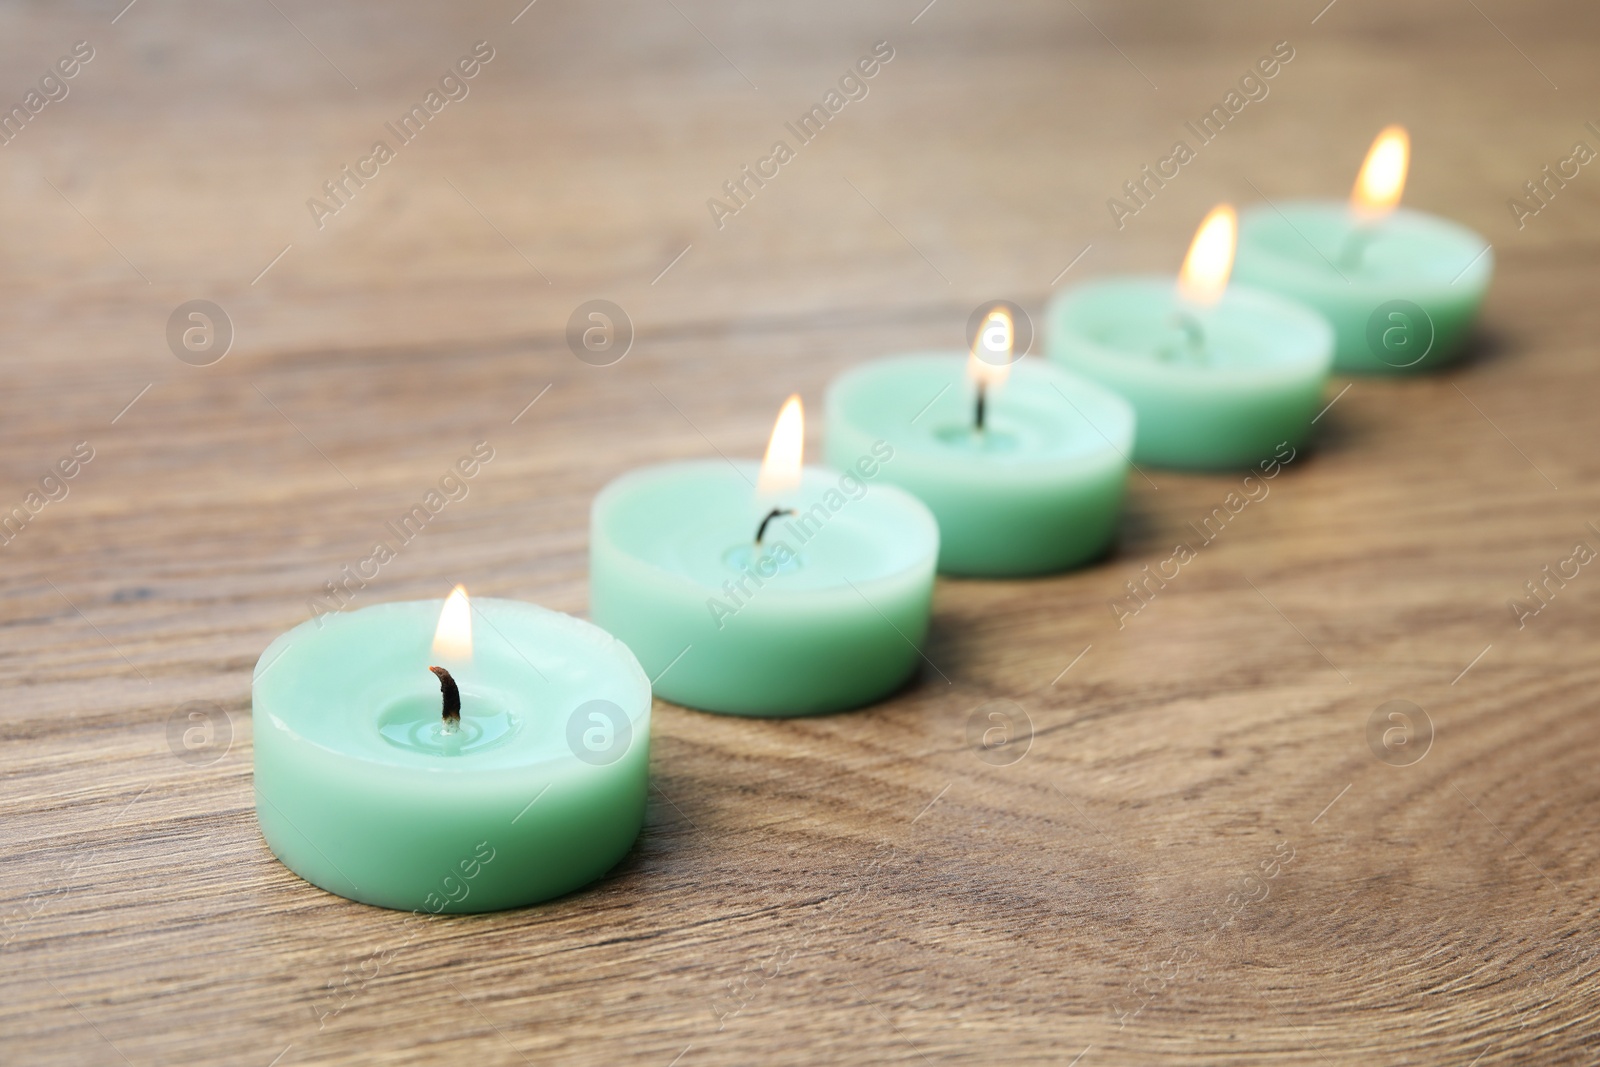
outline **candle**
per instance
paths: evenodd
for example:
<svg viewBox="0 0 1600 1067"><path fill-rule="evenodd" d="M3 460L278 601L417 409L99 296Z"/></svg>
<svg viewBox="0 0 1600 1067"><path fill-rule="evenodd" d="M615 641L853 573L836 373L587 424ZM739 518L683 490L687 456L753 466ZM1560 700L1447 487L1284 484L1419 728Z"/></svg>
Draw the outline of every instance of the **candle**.
<svg viewBox="0 0 1600 1067"><path fill-rule="evenodd" d="M916 670L928 622L938 538L936 522L923 504L892 485L874 483L895 454L888 442L875 442L843 472L802 466L803 418L799 397L791 397L781 412L762 465L722 460L669 463L637 470L612 481L594 500L591 519L591 617L633 649L664 699L704 710L754 716L790 716L842 710L866 704L896 689Z"/></svg>
<svg viewBox="0 0 1600 1067"><path fill-rule="evenodd" d="M939 571L951 574L998 577L1052 572L1080 565L1104 554L1115 535L1134 436L1134 410L1119 396L1087 379L1035 359L1014 359L1012 319L1003 308L990 312L969 353L911 354L864 364L834 380L827 397L827 455L832 466L847 468L881 438L894 448L894 462L882 465L882 479L911 491L929 507L939 523Z"/></svg>
<svg viewBox="0 0 1600 1067"><path fill-rule="evenodd" d="M1262 290L1227 284L1236 236L1236 215L1227 204L1208 214L1191 246L1175 289L1169 279L1154 277L1115 278L1086 283L1056 297L1048 310L1048 356L1123 395L1137 412L1133 460L1166 467L1212 469L1248 466L1272 456L1283 443L1297 448L1308 438L1332 359L1333 332L1322 316L1301 304Z"/></svg>
<svg viewBox="0 0 1600 1067"><path fill-rule="evenodd" d="M446 600L389 603L311 620L278 637L261 656L253 680L254 768L258 820L266 843L285 865L308 881L346 898L391 908L437 912L477 912L525 905L567 893L599 878L625 855L642 825L646 798L651 700L648 680L627 647L588 622L516 601L488 599L470 605L460 587ZM473 619L483 622L473 642Z"/></svg>
<svg viewBox="0 0 1600 1067"><path fill-rule="evenodd" d="M1336 202L1304 201L1254 207L1243 216L1236 274L1243 281L1299 300L1320 310L1332 323L1336 337L1336 369L1364 373L1414 372L1444 365L1460 356L1493 273L1493 256L1483 236L1438 216L1399 208L1409 160L1409 139L1403 127L1391 126L1378 135L1362 168L1348 206Z"/></svg>

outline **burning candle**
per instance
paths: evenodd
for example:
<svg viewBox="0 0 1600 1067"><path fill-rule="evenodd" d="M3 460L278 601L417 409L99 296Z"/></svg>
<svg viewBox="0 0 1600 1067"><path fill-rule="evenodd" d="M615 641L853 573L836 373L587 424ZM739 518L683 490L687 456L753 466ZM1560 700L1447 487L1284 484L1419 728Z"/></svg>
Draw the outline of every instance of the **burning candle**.
<svg viewBox="0 0 1600 1067"><path fill-rule="evenodd" d="M646 799L651 698L648 680L627 647L590 623L524 603L494 598L471 603L459 586L447 600L388 603L308 621L277 638L259 659L253 680L254 772L258 820L267 845L294 873L325 890L368 904L437 913L488 911L530 904L566 893L599 878L626 854L642 825Z"/></svg>
<svg viewBox="0 0 1600 1067"><path fill-rule="evenodd" d="M1330 321L1336 334L1336 369L1365 373L1415 372L1444 365L1460 356L1493 273L1493 257L1488 242L1476 232L1439 217L1399 207L1409 165L1410 143L1404 127L1392 126L1379 133L1360 171L1349 203L1304 201L1254 207L1243 216L1237 267L1238 279L1297 299L1320 310Z"/></svg>
<svg viewBox="0 0 1600 1067"><path fill-rule="evenodd" d="M1228 282L1236 238L1236 216L1231 206L1221 205L1207 216L1193 240L1176 287L1168 277L1113 278L1089 282L1059 295L1048 308L1048 356L1057 362L1120 393L1137 412L1133 460L1166 467L1213 469L1248 466L1271 458L1283 444L1298 448L1309 436L1332 359L1333 331L1320 314L1284 297Z"/></svg>
<svg viewBox="0 0 1600 1067"><path fill-rule="evenodd" d="M803 413L797 395L784 404L761 465L724 460L679 462L642 468L614 480L595 498L591 515L590 617L633 649L663 698L702 710L753 716L792 716L842 710L870 703L897 688L917 669L928 622L939 529L924 505L879 477L896 459L890 442L874 441L842 471L803 466Z"/></svg>
<svg viewBox="0 0 1600 1067"><path fill-rule="evenodd" d="M968 352L909 354L866 363L834 380L827 396L827 453L830 464L845 469L878 439L893 445L894 461L883 466L881 478L910 491L929 506L940 526L939 571L960 575L1011 576L1059 571L1102 556L1114 539L1134 437L1134 412L1121 397L1089 380L1037 359L1021 359L1015 351L1015 323L1010 310L998 306L982 316Z"/></svg>

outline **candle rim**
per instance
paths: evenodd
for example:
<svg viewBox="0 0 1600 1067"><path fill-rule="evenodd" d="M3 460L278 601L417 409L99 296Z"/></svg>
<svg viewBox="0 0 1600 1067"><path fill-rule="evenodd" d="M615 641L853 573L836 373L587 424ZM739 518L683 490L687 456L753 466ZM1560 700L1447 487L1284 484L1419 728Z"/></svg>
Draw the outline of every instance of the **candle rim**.
<svg viewBox="0 0 1600 1067"><path fill-rule="evenodd" d="M1095 406L1104 419L1091 419L1079 409L1078 414L1098 433L1092 440L1107 441L1111 449L1124 455L1131 453L1136 431L1136 414L1132 405L1117 392L1088 377L1044 358L1026 357L1013 362L1014 384L1025 390L1042 378L1065 392L1059 403L1068 410L1075 401L1083 401L1079 406ZM838 375L829 386L825 411L830 427L835 418L844 418L850 404L847 398L850 390L878 375L886 375L899 368L953 368L970 357L955 349L921 349L889 354L857 364ZM1088 451L1039 455L1022 453L1005 457L940 453L949 463L964 470L1003 461L1008 471L1024 470L1053 478L1101 466L1104 460L1099 448ZM993 395L991 402L999 417L1023 395L1009 386ZM1046 402L1053 405L1057 391L1050 392ZM960 373L952 373L952 383L962 380Z"/></svg>
<svg viewBox="0 0 1600 1067"><path fill-rule="evenodd" d="M1235 265L1236 277L1255 273L1258 260L1269 261L1273 273L1287 272L1297 278L1332 282L1355 298L1377 301L1402 296L1423 304L1426 300L1461 296L1489 284L1496 260L1492 243L1471 227L1448 217L1403 204L1376 222L1363 227L1350 213L1347 202L1334 199L1309 197L1252 206L1240 212L1240 245ZM1387 240L1401 233L1429 239L1430 247L1444 251L1446 243L1454 243L1449 251L1459 254L1459 265L1445 264L1438 273L1401 279L1372 277L1365 274L1347 275L1347 283L1314 253L1310 257L1288 256L1254 238L1264 229L1280 226L1288 231L1287 237L1304 245L1305 241L1282 216L1300 213L1346 221L1351 228L1361 227Z"/></svg>
<svg viewBox="0 0 1600 1067"><path fill-rule="evenodd" d="M338 758L389 771L453 775L522 775L541 766L566 769L573 758L562 745L539 751L504 747L484 751L483 758L466 757L446 760L376 744L359 749L335 744L277 713L275 706L303 707L283 686L294 671L294 648L303 642L313 642L332 627L344 629L365 624L370 625L391 615L431 620L419 630L417 675L421 685L437 693L437 685L426 670L432 631L443 598L387 601L304 621L277 636L260 655L252 676L252 716L263 713L301 742ZM613 635L587 620L512 597L473 597L473 608L492 623L510 624L489 615L526 615L586 644L595 652L613 658L606 671L614 688L597 695L609 699L626 713L635 737L647 736L653 696L651 682L631 650ZM374 738L381 706L376 704L349 712L356 720L372 719ZM469 676L458 679L464 692L497 687L476 683ZM396 693L419 684L418 678L397 676ZM558 728L574 708L550 709ZM545 709L535 709L542 718Z"/></svg>
<svg viewBox="0 0 1600 1067"><path fill-rule="evenodd" d="M1072 364L1060 354L1067 343L1075 354L1114 362L1125 368L1146 368L1143 372L1176 382L1181 380L1247 389L1266 381L1298 379L1318 363L1331 368L1335 333L1325 315L1299 300L1244 283L1233 283L1215 306L1197 311L1206 322L1215 324L1221 316L1259 310L1277 317L1277 325L1294 328L1301 342L1286 356L1276 354L1268 361L1246 363L1227 363L1210 366L1160 363L1142 353L1129 360L1130 351L1103 343L1065 322L1079 306L1104 307L1104 291L1114 289L1178 305L1179 299L1168 275L1155 274L1109 275L1086 281L1055 296L1047 312L1051 341L1051 359Z"/></svg>
<svg viewBox="0 0 1600 1067"><path fill-rule="evenodd" d="M698 457L644 465L630 470L609 481L595 496L591 505L591 544L594 527L610 520L614 512L639 487L676 474L689 475L703 471L713 483L730 488L735 494L750 488L750 500L755 503L754 478L758 464L754 460L721 459ZM897 541L911 559L895 568L852 579L858 591L870 598L875 587L899 582L921 570L921 556L935 557L938 545L938 525L925 503L906 490L878 478L871 480L870 492L848 506L859 509L865 505L893 515L913 525L910 534L916 541ZM668 568L622 544L615 535L605 539L620 556L673 584L721 594L718 586L705 584L681 571ZM763 601L843 594L855 597L850 584L842 580L826 585L773 590L762 597ZM801 486L797 493L797 504L815 505L815 500L798 498L798 494L813 492L819 479L835 485L845 472L817 464L805 464L801 470ZM748 540L750 531L731 527L729 547Z"/></svg>

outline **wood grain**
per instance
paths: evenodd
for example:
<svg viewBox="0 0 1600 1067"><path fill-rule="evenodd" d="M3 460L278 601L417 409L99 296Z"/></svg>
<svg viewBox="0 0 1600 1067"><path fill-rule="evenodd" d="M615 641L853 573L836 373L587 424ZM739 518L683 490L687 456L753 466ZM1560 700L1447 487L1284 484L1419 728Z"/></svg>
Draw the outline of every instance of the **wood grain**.
<svg viewBox="0 0 1600 1067"><path fill-rule="evenodd" d="M820 1063L1594 1063L1600 730L1593 719L1600 580L1584 568L1520 629L1506 602L1596 533L1597 176L1584 169L1519 231L1505 201L1593 132L1595 10L1575 3L1091 4L612 2L397 7L118 3L0 10L0 101L16 100L75 40L91 40L96 56L0 155L0 510L10 509L80 440L96 455L0 554L4 841L0 846L0 1061L23 1064ZM1435 378L1332 383L1318 441L1122 630L1106 605L1236 484L1229 476L1135 475L1120 547L1101 566L1040 581L940 581L927 671L896 698L857 714L789 722L736 721L658 705L649 822L632 856L592 891L515 913L412 922L315 891L274 861L256 831L250 778L249 679L258 652L478 439L496 458L362 598L438 596L452 583L583 613L588 499L616 473L662 457L757 454L778 402L875 353L952 342L973 305L1003 295L1038 313L1052 291L1099 272L1170 269L1213 201L1343 194L1374 130L1392 120L1414 131L1413 205L1461 219L1492 240L1500 267L1473 359ZM1119 232L1104 203L1281 39L1297 56L1211 146ZM719 231L704 204L881 39L896 50L869 88ZM320 231L304 204L480 39L496 57ZM567 315L597 296L626 307L638 337L620 364L591 368L565 348ZM217 301L237 330L230 354L207 368L175 360L163 335L171 310L190 298ZM1391 699L1419 704L1436 734L1420 763L1388 766L1367 745L1367 721ZM967 742L969 719L992 701L1013 701L1032 725L1027 755L1007 767L985 763ZM233 736L191 764L174 755L167 724L194 700L226 710Z"/></svg>

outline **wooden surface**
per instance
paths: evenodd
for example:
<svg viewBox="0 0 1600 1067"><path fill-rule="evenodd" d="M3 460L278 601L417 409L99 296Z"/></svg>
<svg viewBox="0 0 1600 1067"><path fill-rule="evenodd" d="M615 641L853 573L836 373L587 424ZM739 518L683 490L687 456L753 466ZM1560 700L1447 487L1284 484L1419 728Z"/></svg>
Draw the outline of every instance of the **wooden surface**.
<svg viewBox="0 0 1600 1067"><path fill-rule="evenodd" d="M0 1059L9 1064L818 1063L1594 1063L1600 991L1595 693L1600 580L1584 567L1521 629L1506 602L1596 534L1597 188L1587 167L1519 230L1505 202L1600 121L1595 10L1575 3L1020 4L629 2L344 7L289 0L231 5L97 2L0 9L0 101L13 102L79 39L96 55L0 155L0 508L9 509L80 441L93 458L0 554L3 570ZM251 790L249 673L261 649L480 438L496 458L357 601L441 595L451 584L584 612L587 501L618 472L661 457L758 454L781 397L798 388L817 412L825 382L858 359L912 345L951 345L977 302L1007 296L1038 314L1051 291L1105 271L1172 269L1203 211L1217 200L1343 194L1373 132L1390 120L1412 128L1416 162L1407 202L1469 223L1494 243L1499 266L1474 358L1439 377L1332 384L1316 447L1296 461L1123 630L1106 606L1238 483L1230 476L1135 475L1120 548L1099 567L1030 582L940 581L925 672L897 698L857 714L789 722L735 721L657 705L648 823L631 857L593 890L517 913L413 922L313 890L274 861L257 833ZM896 54L855 101L719 231L704 204L882 39ZM1282 39L1296 58L1120 232L1104 204ZM317 229L305 204L481 39L496 56L343 210ZM626 307L638 337L620 364L586 366L562 340L572 308L597 296ZM191 298L221 304L237 334L220 363L190 367L167 350L167 316ZM1368 721L1392 699L1424 708L1436 738L1420 762L1392 767L1368 746ZM1025 757L995 766L968 745L969 721L992 701L1014 701L1032 727ZM168 725L194 701L226 711L232 742L173 746Z"/></svg>

